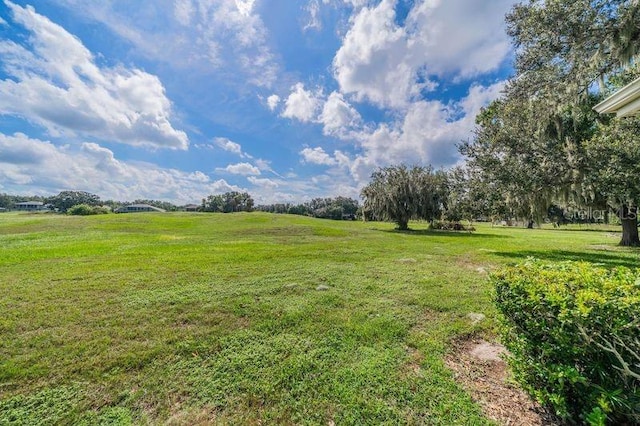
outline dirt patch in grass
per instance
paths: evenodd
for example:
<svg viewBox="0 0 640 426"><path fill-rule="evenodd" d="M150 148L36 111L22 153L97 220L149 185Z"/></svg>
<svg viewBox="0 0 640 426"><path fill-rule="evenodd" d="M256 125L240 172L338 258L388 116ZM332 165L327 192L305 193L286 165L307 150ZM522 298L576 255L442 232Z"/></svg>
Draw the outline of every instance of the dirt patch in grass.
<svg viewBox="0 0 640 426"><path fill-rule="evenodd" d="M414 375L420 377L424 377L423 371L421 367L424 357L420 351L413 347L407 346L405 349L407 353L408 358L406 362L402 365L402 370L405 376L409 376Z"/></svg>
<svg viewBox="0 0 640 426"><path fill-rule="evenodd" d="M215 424L218 419L218 415L215 409L211 408L203 408L199 409L189 409L182 411L178 409L177 413L173 414L166 422L166 426L180 426L184 425L201 426Z"/></svg>
<svg viewBox="0 0 640 426"><path fill-rule="evenodd" d="M454 343L454 351L445 358L446 365L454 372L454 377L470 394L473 400L480 405L485 415L490 419L504 425L561 425L560 421L528 396L524 391L508 381L508 367L501 357L505 350L501 345L490 343L480 339L469 339Z"/></svg>
<svg viewBox="0 0 640 426"><path fill-rule="evenodd" d="M479 274L483 275L487 275L493 270L492 265L488 265L483 263L477 263L474 259L467 256L461 256L456 261L456 265L462 268L473 271Z"/></svg>

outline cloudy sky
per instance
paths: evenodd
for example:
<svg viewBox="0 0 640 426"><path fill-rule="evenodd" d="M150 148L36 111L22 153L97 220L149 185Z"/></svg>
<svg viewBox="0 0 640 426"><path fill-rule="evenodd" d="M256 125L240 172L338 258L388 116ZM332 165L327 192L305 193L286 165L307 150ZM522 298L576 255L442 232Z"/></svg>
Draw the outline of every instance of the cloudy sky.
<svg viewBox="0 0 640 426"><path fill-rule="evenodd" d="M320 196L356 196L376 167L400 162L448 167L460 161L455 144L470 137L478 109L497 97L511 71L512 47L504 32L503 16L515 2L511 0L57 0L12 1L0 0L0 193L49 195L68 189L89 191L106 199L129 200L146 197L180 203L199 202L205 195L234 190L249 191L259 203L297 202Z"/></svg>

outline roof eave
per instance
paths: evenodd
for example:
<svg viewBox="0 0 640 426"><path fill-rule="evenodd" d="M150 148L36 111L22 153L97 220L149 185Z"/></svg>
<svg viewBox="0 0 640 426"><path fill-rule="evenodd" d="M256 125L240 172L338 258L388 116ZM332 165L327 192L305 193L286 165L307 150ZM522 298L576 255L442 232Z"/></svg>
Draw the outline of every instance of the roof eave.
<svg viewBox="0 0 640 426"><path fill-rule="evenodd" d="M617 91L594 107L595 111L601 114L610 113L615 113L619 116L628 116L637 114L640 108L640 77Z"/></svg>

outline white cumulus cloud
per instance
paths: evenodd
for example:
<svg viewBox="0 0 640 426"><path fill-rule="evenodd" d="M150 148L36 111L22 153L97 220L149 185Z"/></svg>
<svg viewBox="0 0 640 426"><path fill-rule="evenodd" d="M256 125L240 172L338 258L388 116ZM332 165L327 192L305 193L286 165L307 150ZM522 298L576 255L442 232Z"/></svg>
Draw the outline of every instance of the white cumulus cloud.
<svg viewBox="0 0 640 426"><path fill-rule="evenodd" d="M313 164L324 165L332 166L337 164L337 160L333 158L328 154L324 150L322 147L310 148L308 147L299 152L304 162Z"/></svg>
<svg viewBox="0 0 640 426"><path fill-rule="evenodd" d="M279 104L281 99L278 95L274 94L267 98L267 104L270 110L273 111L276 109Z"/></svg>
<svg viewBox="0 0 640 426"><path fill-rule="evenodd" d="M358 101L367 101L385 108L405 108L411 102L418 99L421 93L434 90L437 86L437 77L446 77L460 80L496 70L510 53L510 43L504 31L504 15L515 2L511 0L498 0L490 2L463 0L451 0L447 1L429 0L416 1L402 24L398 23L396 12L397 0L383 0L375 6L366 6L356 10L350 21L350 28L344 37L342 45L335 55L333 62L334 75L342 93L353 95Z"/></svg>
<svg viewBox="0 0 640 426"><path fill-rule="evenodd" d="M255 0L175 0L171 8L171 1L142 0L134 2L126 0L54 0L56 4L66 7L69 11L101 23L136 47L141 53L154 60L163 61L172 67L204 75L224 75L226 81L244 85L248 83L268 88L277 80L279 66L269 46L269 33L255 7Z"/></svg>
<svg viewBox="0 0 640 426"><path fill-rule="evenodd" d="M215 170L220 171L238 175L242 175L246 176L251 175L260 175L261 173L259 168L249 163L243 162L242 163L230 164L224 168L219 168Z"/></svg>
<svg viewBox="0 0 640 426"><path fill-rule="evenodd" d="M343 93L352 93L359 101L368 100L379 105L395 107L404 105L415 79L414 70L407 61L407 43L405 30L395 23L395 0L383 0L375 7L364 7L352 19L352 25L334 59L334 73Z"/></svg>
<svg viewBox="0 0 640 426"><path fill-rule="evenodd" d="M409 39L413 45L410 49L412 53L423 52L424 62L430 73L440 75L454 73L461 77L471 77L497 69L510 52L510 42L505 32L504 21L505 14L516 2L512 0L494 0L487 2L468 0L453 0L443 1L425 0L414 7L407 18L406 26L411 32Z"/></svg>
<svg viewBox="0 0 640 426"><path fill-rule="evenodd" d="M343 95L337 92L332 92L329 96L323 107L319 120L323 123L323 131L325 135L337 136L344 138L348 137L350 130L361 124L361 115L344 99Z"/></svg>
<svg viewBox="0 0 640 426"><path fill-rule="evenodd" d="M99 195L102 199L131 200L143 198L167 200L177 203L197 202L206 195L234 190L243 191L240 187L228 183L223 179L213 181L205 174L199 171L188 172L170 168L165 168L149 163L118 160L112 151L95 143L84 143L77 149L68 146L60 147L48 141L32 138L20 133L10 135L0 134L0 186L5 191L19 193L55 194L63 190L74 189L85 190Z"/></svg>
<svg viewBox="0 0 640 426"><path fill-rule="evenodd" d="M255 0L235 0L235 3L238 10L242 16L250 16L254 6Z"/></svg>
<svg viewBox="0 0 640 426"><path fill-rule="evenodd" d="M307 122L315 120L322 103L321 97L321 93L305 90L303 83L298 83L292 87L292 91L291 93L285 102L285 109L282 113L282 116L286 118L294 118L304 122Z"/></svg>
<svg viewBox="0 0 640 426"><path fill-rule="evenodd" d="M271 189L277 188L279 186L277 182L271 179L265 178L257 178L253 176L249 176L247 179L249 182L258 187L264 188Z"/></svg>
<svg viewBox="0 0 640 426"><path fill-rule="evenodd" d="M499 97L505 82L500 82L486 87L477 85L471 87L466 97L457 102L446 104L439 101L419 101L411 103L406 112L397 122L380 124L376 129L368 133L362 132L359 137L363 152L350 162L353 177L360 182L366 181L375 167L402 162L409 163L431 164L437 167L455 164L459 159L457 144L470 138L475 124L475 117L482 107Z"/></svg>
<svg viewBox="0 0 640 426"><path fill-rule="evenodd" d="M175 129L170 121L171 115L171 103L165 94L164 87L157 77L137 69L128 69L122 66L111 68L97 66L91 52L75 37L28 6L24 7L5 1L12 13L12 21L27 30L30 36L20 44L6 40L0 40L0 64L9 78L0 81L0 114L18 116L43 126L53 135L84 135L134 145L143 145L162 148L187 149L188 138L185 132Z"/></svg>
<svg viewBox="0 0 640 426"><path fill-rule="evenodd" d="M238 155L243 156L243 153L241 145L226 138L216 137L213 142L219 147L224 150Z"/></svg>

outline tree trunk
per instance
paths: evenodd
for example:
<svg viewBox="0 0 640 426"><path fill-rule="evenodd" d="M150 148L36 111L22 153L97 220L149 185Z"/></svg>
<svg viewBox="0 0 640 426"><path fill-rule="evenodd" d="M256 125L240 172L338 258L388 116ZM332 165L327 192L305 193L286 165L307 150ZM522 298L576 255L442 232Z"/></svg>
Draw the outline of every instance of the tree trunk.
<svg viewBox="0 0 640 426"><path fill-rule="evenodd" d="M408 221L406 221L402 219L401 219L397 221L398 226L397 230L405 231L409 229L408 226Z"/></svg>
<svg viewBox="0 0 640 426"><path fill-rule="evenodd" d="M630 207L624 204L620 209L620 218L622 225L622 238L619 245L624 246L640 246L640 241L638 231L638 219L637 215L638 209L637 207Z"/></svg>
<svg viewBox="0 0 640 426"><path fill-rule="evenodd" d="M534 227L535 221L530 219L527 226L528 229L533 229Z"/></svg>

